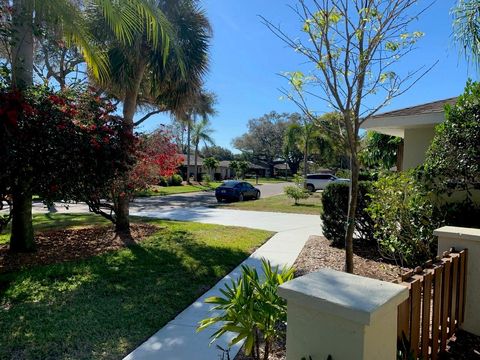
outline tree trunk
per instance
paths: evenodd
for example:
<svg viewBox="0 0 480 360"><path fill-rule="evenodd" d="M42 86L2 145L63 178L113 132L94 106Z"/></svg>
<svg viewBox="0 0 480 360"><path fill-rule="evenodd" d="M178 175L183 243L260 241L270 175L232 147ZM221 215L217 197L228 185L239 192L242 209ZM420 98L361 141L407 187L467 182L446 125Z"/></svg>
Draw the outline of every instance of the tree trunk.
<svg viewBox="0 0 480 360"><path fill-rule="evenodd" d="M187 128L187 161L186 180L189 185L190 183L189 169L190 167L190 159L191 137L191 123L190 119L188 119Z"/></svg>
<svg viewBox="0 0 480 360"><path fill-rule="evenodd" d="M358 159L356 151L352 151L350 164L351 166L351 179L349 191L349 202L347 218L347 225L345 239L346 258L345 261L345 271L349 273L353 273L354 269L353 258L353 239L355 228L355 222L358 199L359 183L358 181L359 177L359 166Z"/></svg>
<svg viewBox="0 0 480 360"><path fill-rule="evenodd" d="M146 67L146 63L144 59L139 59L137 65L135 77L132 82L131 86L127 87L123 104L123 119L125 127L125 131L128 133L133 133L134 123L133 119L136 111L138 93L140 88L140 86ZM127 178L125 178L123 182L123 191L117 196L116 213L116 231L121 232L127 232L130 230L129 211L129 203L130 199L129 192L127 188ZM128 138L122 141L130 141Z"/></svg>
<svg viewBox="0 0 480 360"><path fill-rule="evenodd" d="M198 143L195 144L194 161L194 167L195 181L199 182L198 173Z"/></svg>
<svg viewBox="0 0 480 360"><path fill-rule="evenodd" d="M303 175L305 179L306 179L308 172L308 150L309 152L308 145L308 139L305 144L304 151L304 158L303 160L304 164Z"/></svg>
<svg viewBox="0 0 480 360"><path fill-rule="evenodd" d="M12 80L13 86L21 90L33 84L33 60L34 56L33 37L33 16L32 1L26 0L13 0L13 33L12 37L13 41L12 48Z"/></svg>
<svg viewBox="0 0 480 360"><path fill-rule="evenodd" d="M27 252L31 252L35 250L34 235L32 220L32 193L28 181L20 181L19 184L16 184L13 189L12 226L10 242L10 251L16 253Z"/></svg>
<svg viewBox="0 0 480 360"><path fill-rule="evenodd" d="M31 7L31 2L27 0L15 0L13 3L14 10L13 27L12 68L12 86L18 89L22 90L33 84L33 11ZM13 204L12 213L12 226L10 244L10 250L14 252L28 252L34 250L34 237L32 221L32 194L30 186L30 180L27 175L23 174L23 179L19 179L13 190L12 199Z"/></svg>

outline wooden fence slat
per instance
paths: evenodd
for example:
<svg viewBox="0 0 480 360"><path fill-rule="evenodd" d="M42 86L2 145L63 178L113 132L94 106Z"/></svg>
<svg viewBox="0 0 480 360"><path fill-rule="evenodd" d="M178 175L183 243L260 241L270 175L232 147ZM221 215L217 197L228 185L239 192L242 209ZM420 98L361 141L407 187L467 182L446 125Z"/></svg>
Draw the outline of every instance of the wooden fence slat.
<svg viewBox="0 0 480 360"><path fill-rule="evenodd" d="M411 340L411 346L414 356L418 357L419 352L420 338L420 325L421 303L421 282L420 278L416 278L411 284L411 322L410 326Z"/></svg>
<svg viewBox="0 0 480 360"><path fill-rule="evenodd" d="M434 275L433 298L432 331L432 351L431 349L432 360L437 359L439 347L439 333L440 317L441 295L442 283L442 279L443 267L436 267L434 270Z"/></svg>
<svg viewBox="0 0 480 360"><path fill-rule="evenodd" d="M459 293L458 302L459 306L458 307L458 317L457 315L458 323L458 327L463 323L464 319L465 294L466 278L466 270L467 254L467 250L462 250L460 253L460 267L459 271L460 273L459 286L458 295Z"/></svg>
<svg viewBox="0 0 480 360"><path fill-rule="evenodd" d="M403 335L410 343L410 297L398 306L398 311L397 332L399 341L403 341Z"/></svg>
<svg viewBox="0 0 480 360"><path fill-rule="evenodd" d="M450 294L451 281L451 275L450 277L451 269L451 259L450 258L446 259L443 259L444 265L443 279L442 290L442 298L441 321L441 340L440 351L446 351L446 345L448 338L448 328L447 330L448 322L448 310Z"/></svg>
<svg viewBox="0 0 480 360"><path fill-rule="evenodd" d="M432 287L433 271L427 271L423 283L423 297L422 320L422 324L421 339L422 337L421 346L421 356L423 359L427 359L429 352L430 333L431 313L431 301Z"/></svg>
<svg viewBox="0 0 480 360"><path fill-rule="evenodd" d="M459 271L459 255L455 253L452 257L452 281L450 301L450 310L449 314L450 318L449 328L449 332L450 338L455 331L457 327L457 321L458 299L457 295L458 295Z"/></svg>
<svg viewBox="0 0 480 360"><path fill-rule="evenodd" d="M466 263L468 259L468 253L466 249L459 252L452 248L450 252L445 252L434 260L425 263L424 268L418 267L413 271L402 276L402 284L409 289L409 298L398 306L397 333L399 341L406 340L410 347L410 353L416 358L437 360L440 352L446 351L447 342L455 333L462 323L464 318L466 280Z"/></svg>

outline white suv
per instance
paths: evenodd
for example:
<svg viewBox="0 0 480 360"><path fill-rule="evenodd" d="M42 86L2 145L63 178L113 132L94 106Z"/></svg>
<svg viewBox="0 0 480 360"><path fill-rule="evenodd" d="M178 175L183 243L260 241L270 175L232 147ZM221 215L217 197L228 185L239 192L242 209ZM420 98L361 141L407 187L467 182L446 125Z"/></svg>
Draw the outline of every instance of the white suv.
<svg viewBox="0 0 480 360"><path fill-rule="evenodd" d="M308 174L305 181L306 187L308 191L313 192L320 190L324 190L329 183L336 182L346 182L350 181L349 179L339 178L333 175L323 173L325 174Z"/></svg>

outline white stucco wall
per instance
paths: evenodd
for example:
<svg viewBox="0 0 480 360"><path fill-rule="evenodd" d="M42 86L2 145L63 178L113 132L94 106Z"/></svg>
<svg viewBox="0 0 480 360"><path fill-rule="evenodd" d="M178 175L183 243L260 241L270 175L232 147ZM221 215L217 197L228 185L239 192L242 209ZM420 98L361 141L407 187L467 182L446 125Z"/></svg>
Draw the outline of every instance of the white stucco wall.
<svg viewBox="0 0 480 360"><path fill-rule="evenodd" d="M408 128L404 130L404 146L403 169L406 170L410 169L422 164L424 162L426 153L433 139L434 135L434 124L425 127L413 128Z"/></svg>

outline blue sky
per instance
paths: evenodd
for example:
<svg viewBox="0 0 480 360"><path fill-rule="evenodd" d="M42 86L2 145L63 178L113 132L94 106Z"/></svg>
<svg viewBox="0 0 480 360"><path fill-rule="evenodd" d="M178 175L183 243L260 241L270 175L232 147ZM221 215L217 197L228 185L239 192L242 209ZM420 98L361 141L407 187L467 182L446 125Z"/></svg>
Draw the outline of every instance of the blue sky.
<svg viewBox="0 0 480 360"><path fill-rule="evenodd" d="M260 14L292 34L298 33L301 26L287 5L296 3L292 0L203 0L203 6L212 24L214 34L212 42L210 71L206 79L206 88L218 95L217 114L212 120L212 125L215 130L214 137L218 145L234 150L231 144L233 138L242 134L247 130L246 124L249 119L259 117L273 110L280 112L297 112L295 105L287 100L280 100L281 93L277 90L287 84L278 74L282 72L299 70L303 65L303 59L284 44L261 23ZM425 36L418 44L418 49L398 64L398 71L408 71L422 65L430 66L438 60L438 64L408 92L395 100L385 110L408 106L455 96L461 93L468 77L477 78L474 69L469 69L452 43L452 18L449 11L456 2L451 0L438 0L411 29L424 32ZM148 131L170 122L169 116L155 116L145 122L141 130ZM314 106L319 110L329 111L326 104L316 103ZM424 6L430 1L423 1Z"/></svg>

